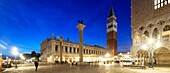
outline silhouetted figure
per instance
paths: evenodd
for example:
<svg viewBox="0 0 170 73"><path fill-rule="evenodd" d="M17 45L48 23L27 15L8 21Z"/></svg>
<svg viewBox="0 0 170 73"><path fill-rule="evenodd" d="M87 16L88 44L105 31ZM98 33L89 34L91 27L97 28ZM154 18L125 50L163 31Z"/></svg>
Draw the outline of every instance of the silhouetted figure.
<svg viewBox="0 0 170 73"><path fill-rule="evenodd" d="M78 20L79 23L83 24L83 20Z"/></svg>
<svg viewBox="0 0 170 73"><path fill-rule="evenodd" d="M154 63L157 64L156 58Z"/></svg>
<svg viewBox="0 0 170 73"><path fill-rule="evenodd" d="M36 68L35 69L36 72L38 68L38 64L39 64L36 60L34 63Z"/></svg>

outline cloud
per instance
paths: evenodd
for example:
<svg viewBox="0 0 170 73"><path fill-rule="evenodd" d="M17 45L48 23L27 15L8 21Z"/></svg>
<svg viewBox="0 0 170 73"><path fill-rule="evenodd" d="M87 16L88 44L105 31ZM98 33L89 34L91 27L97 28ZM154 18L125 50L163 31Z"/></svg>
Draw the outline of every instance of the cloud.
<svg viewBox="0 0 170 73"><path fill-rule="evenodd" d="M5 45L9 45L7 43L1 40L0 41L0 42L4 44Z"/></svg>
<svg viewBox="0 0 170 73"><path fill-rule="evenodd" d="M0 48L7 49L7 47L2 44L0 44Z"/></svg>
<svg viewBox="0 0 170 73"><path fill-rule="evenodd" d="M9 45L5 42L1 40L0 41L0 48L7 49L7 47L5 47Z"/></svg>

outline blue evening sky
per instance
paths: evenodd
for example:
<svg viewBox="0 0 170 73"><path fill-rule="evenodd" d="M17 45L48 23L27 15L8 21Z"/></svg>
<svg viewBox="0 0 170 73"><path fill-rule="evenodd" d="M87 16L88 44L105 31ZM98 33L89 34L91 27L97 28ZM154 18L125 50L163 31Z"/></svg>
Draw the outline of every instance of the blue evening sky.
<svg viewBox="0 0 170 73"><path fill-rule="evenodd" d="M130 18L130 0L0 0L0 51L4 54L11 54L11 47L15 45L18 49L20 53L30 52L33 51L40 52L40 43L48 37L50 37L53 32L57 38L59 35L63 35L61 36L66 39L69 37L71 41L75 42L79 42L79 34L78 30L76 27L77 23L78 24L77 20L84 20L84 25L85 23L86 27L84 30L84 42L85 44L94 45L98 45L102 46L106 48L106 27L107 19L111 5L113 6L115 14L117 18L118 26L118 51L121 52L129 51L131 46L131 28L130 23L131 25Z"/></svg>

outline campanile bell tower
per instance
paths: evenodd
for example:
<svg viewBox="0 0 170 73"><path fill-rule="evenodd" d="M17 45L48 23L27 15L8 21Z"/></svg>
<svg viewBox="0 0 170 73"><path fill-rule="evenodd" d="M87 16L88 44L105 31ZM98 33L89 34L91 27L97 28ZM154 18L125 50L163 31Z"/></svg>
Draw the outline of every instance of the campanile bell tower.
<svg viewBox="0 0 170 73"><path fill-rule="evenodd" d="M110 49L112 51L112 55L111 56L113 57L118 54L117 47L117 24L115 15L112 6L110 9L109 15L107 19L107 49Z"/></svg>

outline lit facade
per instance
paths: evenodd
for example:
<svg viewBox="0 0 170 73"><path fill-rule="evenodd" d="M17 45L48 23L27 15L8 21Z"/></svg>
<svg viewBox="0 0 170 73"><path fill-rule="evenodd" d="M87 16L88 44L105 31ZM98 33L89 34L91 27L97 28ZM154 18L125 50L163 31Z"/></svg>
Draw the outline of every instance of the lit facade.
<svg viewBox="0 0 170 73"><path fill-rule="evenodd" d="M79 61L79 43L76 43L69 41L69 38L67 41L63 40L65 41L60 41L59 38L57 39L53 36L49 39L44 40L41 44L41 54L42 52L41 60L47 62L51 63L55 63L55 61L60 61L60 53L62 50L62 61L66 62L64 61L70 62L77 61L75 62ZM105 54L108 53L110 53L110 51L106 49L99 46L95 46L85 45L84 43L83 52L83 60L84 62L88 62L101 61L104 57L105 59Z"/></svg>
<svg viewBox="0 0 170 73"><path fill-rule="evenodd" d="M132 34L133 44L131 50L131 52L134 58L141 60L140 62L144 61L147 62L148 62L149 54L148 50L143 50L141 46L146 43L147 43L147 39L150 37L161 42L161 47L159 48L154 48L153 51L153 60L155 64L170 64L170 28L170 0L132 0L131 13L132 16L131 17L132 25L131 23L132 30Z"/></svg>

